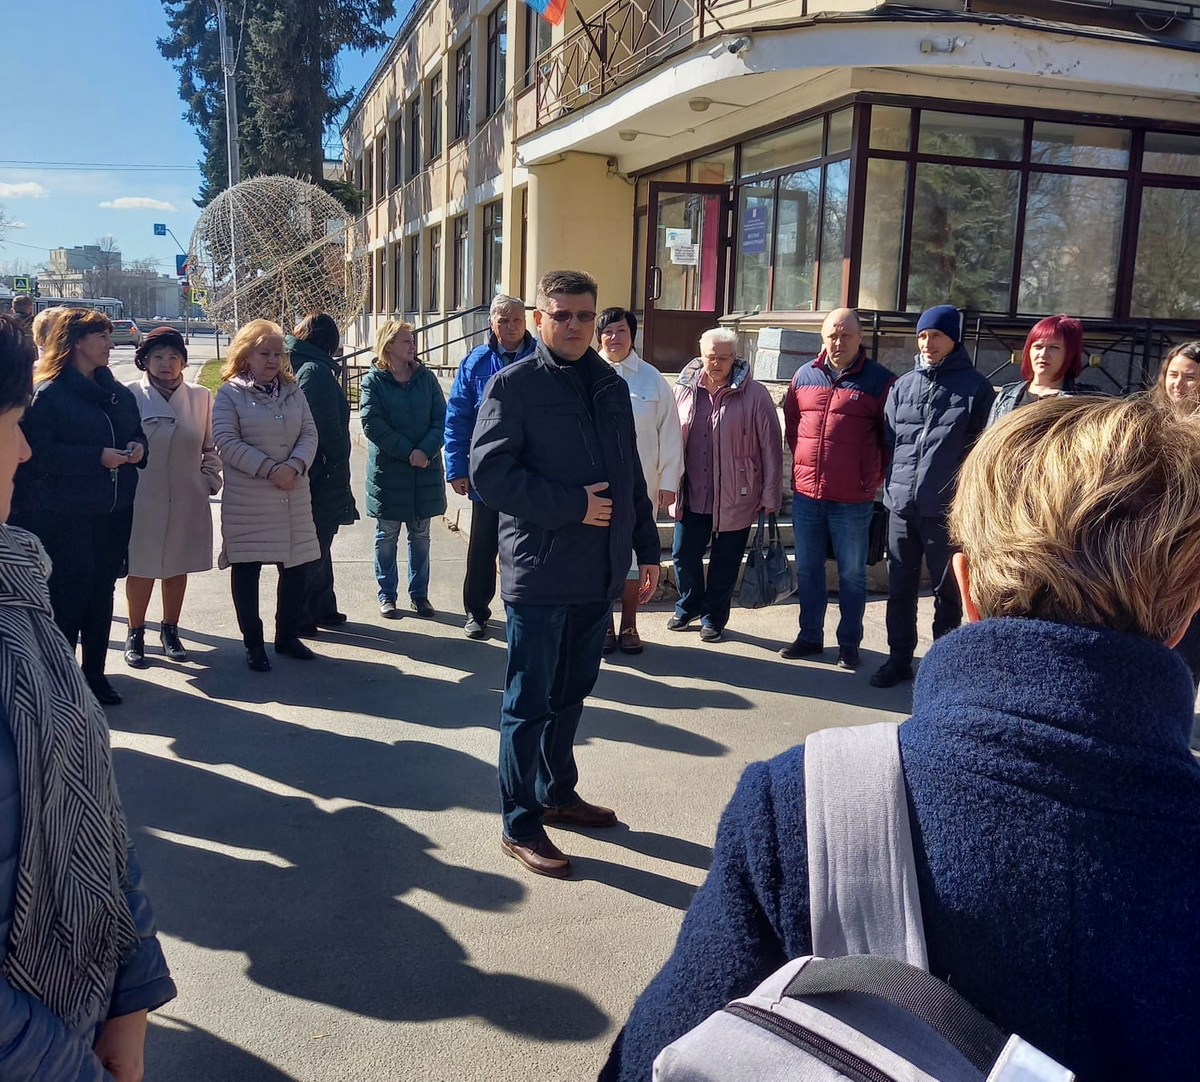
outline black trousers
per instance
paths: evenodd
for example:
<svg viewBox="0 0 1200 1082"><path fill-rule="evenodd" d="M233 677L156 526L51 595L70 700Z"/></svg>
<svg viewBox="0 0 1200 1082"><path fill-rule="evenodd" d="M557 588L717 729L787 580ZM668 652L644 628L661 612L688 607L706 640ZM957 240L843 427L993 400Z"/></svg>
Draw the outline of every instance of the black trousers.
<svg viewBox="0 0 1200 1082"><path fill-rule="evenodd" d="M78 642L82 648L82 670L89 679L104 675L111 627L115 582L125 574L133 514L131 507L122 511L94 514L62 514L40 511L33 515L30 525L45 547L53 565L49 583L49 593L55 621L73 649Z"/></svg>
<svg viewBox="0 0 1200 1082"><path fill-rule="evenodd" d="M917 643L917 622L920 575L923 557L928 566L934 598L933 638L938 638L959 626L962 619L961 597L949 563L954 549L949 539L945 517L905 517L892 512L889 516L888 557L889 592L886 610L889 656L903 662L911 662Z"/></svg>
<svg viewBox="0 0 1200 1082"><path fill-rule="evenodd" d="M231 563L231 585L233 601L239 627L246 647L261 647L264 642L264 628L259 613L259 585L262 562L257 562ZM276 565L279 571L275 623L275 642L282 642L296 637L300 611L309 577L319 560L291 567Z"/></svg>
<svg viewBox="0 0 1200 1082"><path fill-rule="evenodd" d="M298 618L298 626L305 627L312 625L338 612L334 583L334 574L331 556L331 546L339 527L335 524L331 527L317 526L317 537L321 554L318 560L309 565L312 569L308 579Z"/></svg>
<svg viewBox="0 0 1200 1082"><path fill-rule="evenodd" d="M499 513L477 500L471 503L472 514L467 557L467 565L463 588L463 603L466 614L484 623L490 618L490 605L496 593L496 566L499 548L498 533Z"/></svg>

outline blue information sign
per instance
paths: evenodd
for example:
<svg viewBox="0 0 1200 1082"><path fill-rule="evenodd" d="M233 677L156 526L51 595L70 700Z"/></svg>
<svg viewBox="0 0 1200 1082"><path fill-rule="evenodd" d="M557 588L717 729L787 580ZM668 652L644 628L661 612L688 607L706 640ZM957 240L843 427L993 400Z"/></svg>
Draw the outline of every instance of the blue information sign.
<svg viewBox="0 0 1200 1082"><path fill-rule="evenodd" d="M153 231L155 236L167 236L167 227L165 223L155 223L153 226Z"/></svg>
<svg viewBox="0 0 1200 1082"><path fill-rule="evenodd" d="M176 267L176 274L181 277L186 276L188 272L187 267L187 254L179 253L175 255Z"/></svg>
<svg viewBox="0 0 1200 1082"><path fill-rule="evenodd" d="M767 249L767 236L766 207L749 207L746 211L742 221L741 234L741 251L746 254L765 253Z"/></svg>

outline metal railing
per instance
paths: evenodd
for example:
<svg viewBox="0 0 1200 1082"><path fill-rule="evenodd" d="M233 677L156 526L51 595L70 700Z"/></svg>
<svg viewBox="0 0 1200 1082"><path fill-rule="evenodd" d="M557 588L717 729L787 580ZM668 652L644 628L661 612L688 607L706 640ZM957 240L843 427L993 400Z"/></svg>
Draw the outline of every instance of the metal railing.
<svg viewBox="0 0 1200 1082"><path fill-rule="evenodd" d="M350 353L342 354L341 380L343 389L352 405L357 407L362 379L374 363L375 355L373 347L363 347ZM490 309L489 305L480 305L472 308L454 312L438 320L414 328L414 335L420 347L421 336L435 329L443 327L455 321L482 314L486 317ZM487 333L488 327L486 320L481 328L465 331L456 337L437 343L435 347L444 351L448 348ZM450 370L456 366L443 364L428 366L436 372ZM350 364L353 359L366 356L370 359L364 364ZM397 312L396 318L401 318Z"/></svg>

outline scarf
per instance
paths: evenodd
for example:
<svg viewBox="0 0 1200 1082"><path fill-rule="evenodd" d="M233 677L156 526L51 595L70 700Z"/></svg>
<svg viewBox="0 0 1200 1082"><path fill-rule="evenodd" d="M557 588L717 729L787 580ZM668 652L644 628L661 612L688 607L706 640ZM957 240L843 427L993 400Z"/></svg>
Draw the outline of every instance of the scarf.
<svg viewBox="0 0 1200 1082"><path fill-rule="evenodd" d="M54 622L46 583L49 561L36 538L22 530L0 524L0 695L16 745L21 801L21 837L14 911L3 972L10 984L36 997L71 1027L105 1011L96 1008L109 991L118 966L136 947L140 939L122 888L127 881L128 836L112 769L109 733L104 713L89 692L75 658Z"/></svg>
<svg viewBox="0 0 1200 1082"><path fill-rule="evenodd" d="M280 390L280 381L278 376L266 384L256 382L248 374L246 375L232 377L230 382L251 390L268 398L278 397Z"/></svg>
<svg viewBox="0 0 1200 1082"><path fill-rule="evenodd" d="M183 384L183 375L181 371L180 375L173 380L167 381L161 380L152 375L147 372L147 379L151 386L160 393L164 399L169 400L174 392Z"/></svg>

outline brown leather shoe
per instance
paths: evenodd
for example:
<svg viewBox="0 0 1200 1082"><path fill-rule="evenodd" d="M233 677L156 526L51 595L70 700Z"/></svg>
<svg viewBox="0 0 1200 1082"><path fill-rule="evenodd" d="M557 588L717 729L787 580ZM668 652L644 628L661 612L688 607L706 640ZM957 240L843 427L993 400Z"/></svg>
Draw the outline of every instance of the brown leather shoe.
<svg viewBox="0 0 1200 1082"><path fill-rule="evenodd" d="M573 826L587 828L602 828L615 826L618 822L616 814L613 810L581 800L577 803L566 808L543 808L543 822L548 825Z"/></svg>
<svg viewBox="0 0 1200 1082"><path fill-rule="evenodd" d="M548 839L544 838L531 845L517 843L502 835L501 840L502 849L509 855L521 862L532 872L554 878L566 878L570 876L572 869L569 858L564 854Z"/></svg>

